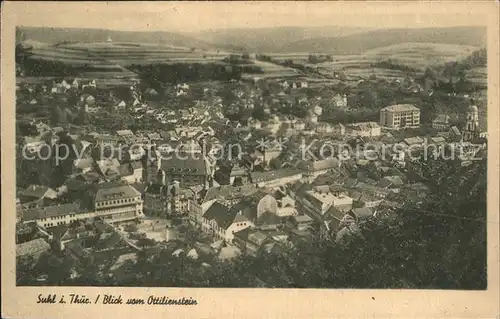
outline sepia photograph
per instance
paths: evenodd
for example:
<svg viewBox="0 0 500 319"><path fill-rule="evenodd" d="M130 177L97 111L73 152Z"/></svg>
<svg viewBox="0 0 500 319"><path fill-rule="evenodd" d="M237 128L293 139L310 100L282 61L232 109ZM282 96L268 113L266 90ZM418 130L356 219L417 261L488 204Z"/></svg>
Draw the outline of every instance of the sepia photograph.
<svg viewBox="0 0 500 319"><path fill-rule="evenodd" d="M24 3L18 7L11 47L13 82L11 149L2 147L2 166L9 155L10 183L2 182L12 196L1 199L16 209L8 220L2 217L2 229L11 229L15 287L115 287L112 294L97 296L39 293L33 303L93 304L110 304L197 305L197 298L151 295L138 299L121 297L120 288L258 288L315 289L378 289L480 291L491 289L491 267L498 267L498 259L488 266L489 247L498 250L498 234L492 236L489 227L498 233L498 206L489 214L488 202L498 197L498 158L498 132L494 141L490 132L498 130L498 95L493 107L491 81L498 58L487 51L489 46L498 46L498 36L492 40L487 14L444 10L445 6L393 14L378 9L372 16L357 10L335 11L326 3L143 3Z"/></svg>

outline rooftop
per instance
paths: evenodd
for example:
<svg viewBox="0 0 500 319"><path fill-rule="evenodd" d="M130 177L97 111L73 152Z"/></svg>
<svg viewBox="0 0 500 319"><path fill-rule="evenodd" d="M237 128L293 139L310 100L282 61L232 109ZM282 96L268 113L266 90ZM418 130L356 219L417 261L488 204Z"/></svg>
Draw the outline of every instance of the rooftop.
<svg viewBox="0 0 500 319"><path fill-rule="evenodd" d="M131 186L127 185L122 186L118 186L105 189L98 189L95 199L96 202L111 200L130 198L134 197L141 196L141 193Z"/></svg>
<svg viewBox="0 0 500 319"><path fill-rule="evenodd" d="M420 110L412 104L395 104L397 105L393 105L382 108L381 111L398 112L418 111Z"/></svg>
<svg viewBox="0 0 500 319"><path fill-rule="evenodd" d="M75 203L66 204L49 206L41 208L36 208L23 211L23 219L27 221L32 220L57 216L62 216L70 214L77 214L81 212L79 204Z"/></svg>
<svg viewBox="0 0 500 319"><path fill-rule="evenodd" d="M365 129L376 128L380 128L380 126L378 123L374 122L360 122L362 123L357 123L347 124L346 126L350 128L357 129Z"/></svg>
<svg viewBox="0 0 500 319"><path fill-rule="evenodd" d="M290 168L282 168L284 169L280 169L266 172L253 172L251 173L252 179L252 181L256 183L276 180L282 178L293 176L299 174L301 174L301 171L296 169Z"/></svg>
<svg viewBox="0 0 500 319"><path fill-rule="evenodd" d="M17 244L16 247L16 257L20 257L28 255L33 255L47 250L50 249L50 245L43 239L42 238L38 238L21 244Z"/></svg>
<svg viewBox="0 0 500 319"><path fill-rule="evenodd" d="M161 164L161 168L168 174L179 174L202 175L207 175L207 166L204 158L200 156L198 159L192 158L181 159L177 158L166 159L162 159Z"/></svg>
<svg viewBox="0 0 500 319"><path fill-rule="evenodd" d="M225 185L217 187L213 187L208 190L205 196L204 201L206 202L216 198L223 198L227 199L240 198L250 195L258 191L258 189L252 185L233 186L229 185Z"/></svg>
<svg viewBox="0 0 500 319"><path fill-rule="evenodd" d="M214 220L221 229L227 229L234 221L237 213L236 211L232 211L226 206L218 202L214 202L210 207L203 215L203 219L204 218L210 221Z"/></svg>

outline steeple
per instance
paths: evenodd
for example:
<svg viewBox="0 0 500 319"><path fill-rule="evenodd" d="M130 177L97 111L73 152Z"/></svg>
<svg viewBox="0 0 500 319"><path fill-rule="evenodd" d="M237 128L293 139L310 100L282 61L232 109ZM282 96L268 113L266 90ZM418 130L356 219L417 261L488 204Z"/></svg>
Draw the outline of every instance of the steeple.
<svg viewBox="0 0 500 319"><path fill-rule="evenodd" d="M463 132L463 140L466 141L470 141L476 138L478 134L479 126L479 115L478 108L477 106L472 104L468 108L466 114L466 120L465 129Z"/></svg>

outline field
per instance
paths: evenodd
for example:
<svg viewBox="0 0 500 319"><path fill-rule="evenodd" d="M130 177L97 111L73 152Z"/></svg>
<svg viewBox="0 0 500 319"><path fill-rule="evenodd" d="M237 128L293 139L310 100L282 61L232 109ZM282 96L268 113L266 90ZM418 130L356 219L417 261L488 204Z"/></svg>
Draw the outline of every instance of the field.
<svg viewBox="0 0 500 319"><path fill-rule="evenodd" d="M424 71L427 67L441 64L452 61L460 61L478 48L470 46L418 43L404 43L396 45L366 51L363 55L340 55L334 56L334 62L326 62L309 66L316 67L322 73L331 75L335 71L342 72L346 75L348 80L356 80L365 79L374 74L379 78L390 80L400 79L405 77L405 72L398 70L383 68L377 68L373 66L375 63L389 60L393 63L413 68L418 70L417 74ZM473 75L479 79L486 79L480 70L476 70Z"/></svg>
<svg viewBox="0 0 500 319"><path fill-rule="evenodd" d="M466 72L467 79L475 83L477 83L483 85L487 85L487 68L485 67L478 67L471 69Z"/></svg>
<svg viewBox="0 0 500 319"><path fill-rule="evenodd" d="M79 75L84 78L101 78L108 81L133 80L137 78L136 74L127 69L133 65L195 63L199 64L221 62L230 54L228 52L216 51L206 51L176 46L144 43L131 43L121 42L117 43L97 42L85 43L81 42L55 45L45 45L41 43L30 43L33 47L31 59L46 62L59 62L79 69ZM369 50L360 55L333 55L334 61L315 64L307 64L309 53L265 53L277 61L289 60L315 68L321 74L331 77L336 72L341 72L346 75L348 81L357 81L365 79L374 74L379 78L390 80L405 78L405 72L386 68L374 68L375 63L390 60L394 63L413 68L423 72L426 67L463 59L478 48L472 46L425 43L402 43L398 44ZM263 73L244 73L242 78L274 78L297 77L301 75L300 71L272 63L254 60L254 64L262 69ZM477 83L486 83L486 71L479 68L469 71L470 78Z"/></svg>
<svg viewBox="0 0 500 319"><path fill-rule="evenodd" d="M100 78L112 85L123 80L135 80L138 75L127 69L135 65L164 64L191 63L201 64L222 62L230 53L219 51L207 51L167 45L161 45L138 43L122 43L94 42L90 43L71 43L55 45L45 45L41 43L30 43L33 48L30 60L46 64L52 62L78 69L79 78ZM243 78L252 78L256 76L260 78L293 77L299 75L293 68L288 68L265 62L255 61L255 64L263 70L264 74L244 74Z"/></svg>
<svg viewBox="0 0 500 319"><path fill-rule="evenodd" d="M285 67L271 63L262 61L254 61L254 65L260 67L264 73L262 74L245 74L244 77L254 78L252 77L265 78L269 79L272 78L295 77L301 76L299 72L292 68Z"/></svg>
<svg viewBox="0 0 500 319"><path fill-rule="evenodd" d="M477 47L464 45L440 44L432 43L403 43L395 45L365 51L364 56L374 59L381 60L385 60L390 59L397 63L412 66L418 68L425 68L430 65L443 64L447 62L461 60L467 57L474 51L480 48Z"/></svg>

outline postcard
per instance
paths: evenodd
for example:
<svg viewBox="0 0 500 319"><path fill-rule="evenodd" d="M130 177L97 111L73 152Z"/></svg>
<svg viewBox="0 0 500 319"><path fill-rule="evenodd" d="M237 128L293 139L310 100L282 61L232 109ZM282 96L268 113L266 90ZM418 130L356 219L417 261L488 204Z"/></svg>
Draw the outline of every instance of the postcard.
<svg viewBox="0 0 500 319"><path fill-rule="evenodd" d="M2 318L170 317L179 318L496 318L500 315L499 292L499 18L498 3L488 1L374 2L43 2L6 1L2 7L2 135Z"/></svg>

